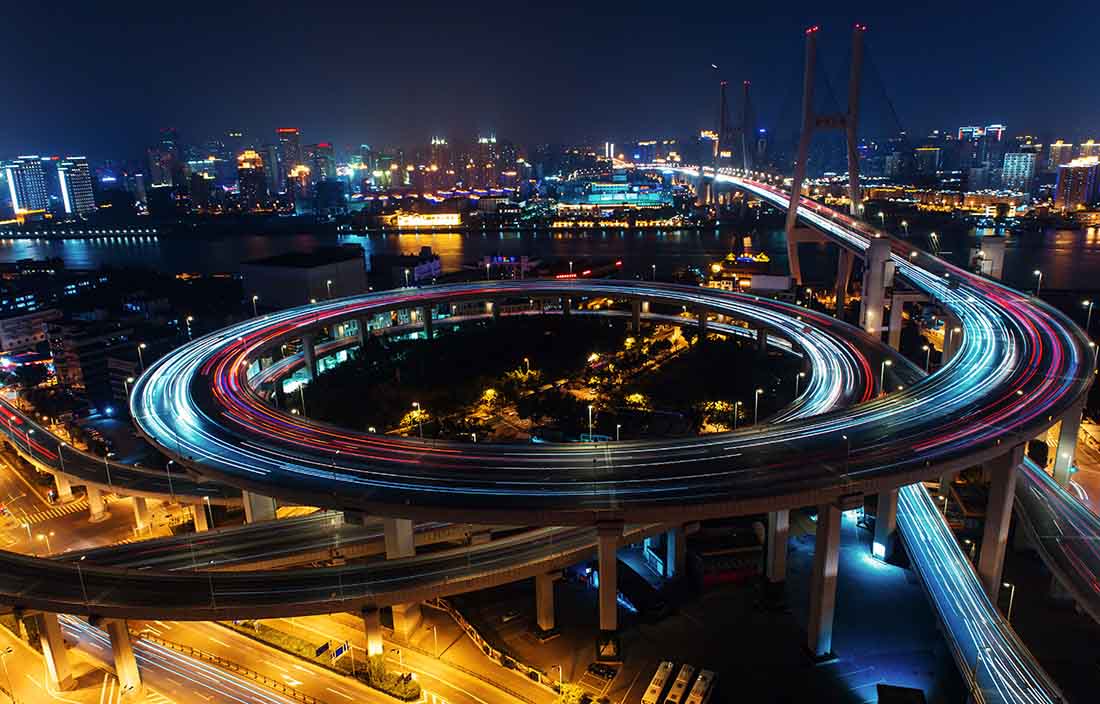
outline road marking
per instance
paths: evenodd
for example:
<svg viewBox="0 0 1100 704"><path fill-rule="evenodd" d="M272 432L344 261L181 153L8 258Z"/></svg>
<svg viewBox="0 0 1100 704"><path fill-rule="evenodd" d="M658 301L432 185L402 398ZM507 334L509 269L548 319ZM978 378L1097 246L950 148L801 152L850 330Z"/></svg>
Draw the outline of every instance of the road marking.
<svg viewBox="0 0 1100 704"><path fill-rule="evenodd" d="M307 668L297 664L292 664L292 667L305 673L308 675L313 675L314 673Z"/></svg>
<svg viewBox="0 0 1100 704"><path fill-rule="evenodd" d="M212 636L209 636L208 639L223 646L229 648L234 647L227 643Z"/></svg>
<svg viewBox="0 0 1100 704"><path fill-rule="evenodd" d="M275 662L266 659L261 661L268 665L285 673L290 672L286 668L279 664Z"/></svg>
<svg viewBox="0 0 1100 704"><path fill-rule="evenodd" d="M354 701L354 698L339 690L334 689L326 686L326 690L333 693L345 698L350 701Z"/></svg>

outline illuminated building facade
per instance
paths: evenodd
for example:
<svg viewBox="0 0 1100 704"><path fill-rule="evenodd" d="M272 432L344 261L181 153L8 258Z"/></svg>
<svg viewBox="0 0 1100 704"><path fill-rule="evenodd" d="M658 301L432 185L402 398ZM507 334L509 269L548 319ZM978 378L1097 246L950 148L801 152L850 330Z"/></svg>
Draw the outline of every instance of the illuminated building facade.
<svg viewBox="0 0 1100 704"><path fill-rule="evenodd" d="M303 158L300 139L300 129L291 127L285 127L276 129L277 142L278 174L275 180L279 183L293 167L304 163Z"/></svg>
<svg viewBox="0 0 1100 704"><path fill-rule="evenodd" d="M1073 144L1060 139L1049 145L1048 159L1047 164L1047 170L1051 172L1058 172L1059 167L1070 162L1073 157Z"/></svg>
<svg viewBox="0 0 1100 704"><path fill-rule="evenodd" d="M268 199L267 181L262 157L254 150L245 150L237 157L238 169L238 186L240 197L241 208L245 210L257 210L266 206Z"/></svg>
<svg viewBox="0 0 1100 704"><path fill-rule="evenodd" d="M5 170L12 207L17 213L40 210L44 210L48 207L49 199L44 169L41 158L36 155L18 156L14 161L6 165Z"/></svg>
<svg viewBox="0 0 1100 704"><path fill-rule="evenodd" d="M63 158L58 165L58 176L64 212L70 215L83 216L95 210L96 206L94 198L90 168L86 158L81 156Z"/></svg>
<svg viewBox="0 0 1100 704"><path fill-rule="evenodd" d="M1036 171L1038 155L1033 152L1014 152L1005 155L1002 170L1002 186L1007 189L1014 190L1026 193L1031 191Z"/></svg>
<svg viewBox="0 0 1100 704"><path fill-rule="evenodd" d="M1081 157L1059 166L1055 197L1055 206L1064 210L1074 210L1084 208L1096 202L1100 195L1100 157Z"/></svg>
<svg viewBox="0 0 1100 704"><path fill-rule="evenodd" d="M1100 143L1090 139L1079 145L1078 156L1083 157L1100 157Z"/></svg>

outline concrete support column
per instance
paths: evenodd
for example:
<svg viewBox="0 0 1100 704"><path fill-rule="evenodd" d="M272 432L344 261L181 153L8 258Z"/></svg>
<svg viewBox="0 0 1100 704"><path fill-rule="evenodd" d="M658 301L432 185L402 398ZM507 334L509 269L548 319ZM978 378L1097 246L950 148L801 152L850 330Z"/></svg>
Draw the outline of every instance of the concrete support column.
<svg viewBox="0 0 1100 704"><path fill-rule="evenodd" d="M991 479L983 536L978 564L978 575L989 598L995 602L1001 585L1005 550L1011 520L1017 469L1023 458L1023 445L1013 449L1007 454L988 463Z"/></svg>
<svg viewBox="0 0 1100 704"><path fill-rule="evenodd" d="M686 535L682 526L676 526L666 531L666 544L665 577L670 578L679 577L683 575L686 569Z"/></svg>
<svg viewBox="0 0 1100 704"><path fill-rule="evenodd" d="M610 633L617 632L617 550L623 527L621 523L602 523L597 526L598 533L599 622L601 631Z"/></svg>
<svg viewBox="0 0 1100 704"><path fill-rule="evenodd" d="M891 300L889 321L888 342L889 346L896 350L900 350L900 344L901 332L903 321L903 313L904 305L896 296Z"/></svg>
<svg viewBox="0 0 1100 704"><path fill-rule="evenodd" d="M636 300L631 301L632 323L632 331L636 334L640 333L641 317L641 301Z"/></svg>
<svg viewBox="0 0 1100 704"><path fill-rule="evenodd" d="M766 578L769 583L780 583L785 581L789 528L789 510L780 510L768 513L767 538L765 568Z"/></svg>
<svg viewBox="0 0 1100 704"><path fill-rule="evenodd" d="M57 496L58 502L64 502L71 501L73 497L72 493L71 484L67 476L60 473L54 473L55 484L57 491Z"/></svg>
<svg viewBox="0 0 1100 704"><path fill-rule="evenodd" d="M107 622L107 629L110 639L116 674L123 697L132 697L139 696L143 689L143 685L137 663L134 654L127 622L123 620L112 620Z"/></svg>
<svg viewBox="0 0 1100 704"><path fill-rule="evenodd" d="M97 486L86 485L86 493L89 503L90 522L95 523L103 521L108 519L110 515L106 510L101 490Z"/></svg>
<svg viewBox="0 0 1100 704"><path fill-rule="evenodd" d="M407 640L419 625L422 619L421 606L419 602L414 602L405 604L396 604L392 606L394 633Z"/></svg>
<svg viewBox="0 0 1100 704"><path fill-rule="evenodd" d="M491 301L487 303L490 310L492 316L492 320L494 324L499 323L501 315L500 306L500 301Z"/></svg>
<svg viewBox="0 0 1100 704"><path fill-rule="evenodd" d="M953 316L947 315L945 319L944 341L942 355L942 364L946 364L954 355L957 351L962 341L962 327L960 321Z"/></svg>
<svg viewBox="0 0 1100 704"><path fill-rule="evenodd" d="M994 279L1000 280L1002 278L1006 244L1006 239L1002 236L987 236L980 239L980 244L982 252L983 266L983 272Z"/></svg>
<svg viewBox="0 0 1100 704"><path fill-rule="evenodd" d="M145 497L133 496L133 508L134 512L135 526L138 531L144 531L149 525L149 513Z"/></svg>
<svg viewBox="0 0 1100 704"><path fill-rule="evenodd" d="M433 337L433 327L432 306L423 306L421 314L423 321L423 327L425 336L427 340L431 340Z"/></svg>
<svg viewBox="0 0 1100 704"><path fill-rule="evenodd" d="M562 297L561 302L562 312L563 316L568 317L571 312L572 302L571 298L567 297Z"/></svg>
<svg viewBox="0 0 1100 704"><path fill-rule="evenodd" d="M246 523L251 523L268 520L273 520L277 518L276 509L276 502L274 498L265 496L248 491L242 491L242 501L245 513L245 519Z"/></svg>
<svg viewBox="0 0 1100 704"><path fill-rule="evenodd" d="M840 247L835 287L836 309L836 317L842 318L846 309L848 284L850 279L854 261L854 254L850 251Z"/></svg>
<svg viewBox="0 0 1100 704"><path fill-rule="evenodd" d="M384 518L384 540L387 559L396 559L415 555L415 548L413 526L412 520L408 519Z"/></svg>
<svg viewBox="0 0 1100 704"><path fill-rule="evenodd" d="M1068 488L1070 480L1070 470L1074 462L1078 437L1082 416L1082 406L1079 402L1066 411L1061 421L1054 464L1054 479L1060 486Z"/></svg>
<svg viewBox="0 0 1100 704"><path fill-rule="evenodd" d="M767 355L767 336L768 338L767 330L763 328L758 328L756 332L757 336L757 354L762 357Z"/></svg>
<svg viewBox="0 0 1100 704"><path fill-rule="evenodd" d="M893 551L893 542L895 537L898 495L898 489L887 490L878 493L874 539L872 547L872 553L875 558L882 560L888 560Z"/></svg>
<svg viewBox="0 0 1100 704"><path fill-rule="evenodd" d="M697 312L699 341L704 343L705 341L708 330L708 323L706 311L701 310Z"/></svg>
<svg viewBox="0 0 1100 704"><path fill-rule="evenodd" d="M537 626L540 631L549 631L555 628L554 573L536 574L535 581Z"/></svg>
<svg viewBox="0 0 1100 704"><path fill-rule="evenodd" d="M380 616L380 609L373 607L368 607L363 609L362 614L367 643L367 656L383 655L384 649Z"/></svg>
<svg viewBox="0 0 1100 704"><path fill-rule="evenodd" d="M306 334L301 337L304 360L304 367L310 380L316 379L317 369L315 354L315 338L313 334Z"/></svg>
<svg viewBox="0 0 1100 704"><path fill-rule="evenodd" d="M865 255L860 314L860 325L865 331L873 336L879 335L884 325L884 307L885 289L889 282L892 265L890 258L890 244L887 238L872 238Z"/></svg>
<svg viewBox="0 0 1100 704"><path fill-rule="evenodd" d="M365 346L368 334L367 326L368 327L367 319L363 318L356 319L358 343L361 348Z"/></svg>
<svg viewBox="0 0 1100 704"><path fill-rule="evenodd" d="M819 505L815 540L814 561L810 587L810 604L808 622L807 648L815 658L826 658L832 654L832 636L835 607L840 532L841 510L834 504Z"/></svg>
<svg viewBox="0 0 1100 704"><path fill-rule="evenodd" d="M56 690L68 690L73 688L76 684L72 674L72 669L67 650L60 627L57 614L44 612L34 615L39 634L42 651L46 664L47 673L51 687Z"/></svg>
<svg viewBox="0 0 1100 704"><path fill-rule="evenodd" d="M195 529L196 532L205 532L209 530L209 522L207 514L207 507L203 504L193 504L191 507Z"/></svg>

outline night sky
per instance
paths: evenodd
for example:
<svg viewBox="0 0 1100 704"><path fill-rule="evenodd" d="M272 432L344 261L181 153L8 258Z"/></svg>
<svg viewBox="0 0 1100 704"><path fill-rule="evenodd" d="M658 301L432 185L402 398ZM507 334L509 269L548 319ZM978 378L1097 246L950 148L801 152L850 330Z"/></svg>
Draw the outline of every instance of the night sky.
<svg viewBox="0 0 1100 704"><path fill-rule="evenodd" d="M760 124L779 127L795 125L805 26L820 24L824 62L842 96L851 26L857 20L869 25L868 46L886 90L867 87L867 125L888 125L887 94L910 133L964 124L1007 123L1011 131L1050 137L1100 137L1100 72L1096 69L1100 19L1093 3L807 2L749 4L725 1L604 3L564 6L557 3L313 2L141 2L9 2L3 44L6 68L0 76L0 159L20 153L81 153L95 158L136 157L162 126L178 127L183 141L197 141L235 127L268 142L274 126L301 126L304 142L333 141L338 145L420 143L435 133L455 138L489 130L518 142L623 140L689 133L715 122L715 75L709 63L716 62L733 85L751 78Z"/></svg>

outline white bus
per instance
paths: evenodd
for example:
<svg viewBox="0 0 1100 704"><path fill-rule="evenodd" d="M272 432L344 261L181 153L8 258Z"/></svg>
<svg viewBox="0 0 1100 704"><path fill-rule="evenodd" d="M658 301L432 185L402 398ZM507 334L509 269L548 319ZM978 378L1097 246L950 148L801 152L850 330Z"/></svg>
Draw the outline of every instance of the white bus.
<svg viewBox="0 0 1100 704"><path fill-rule="evenodd" d="M642 704L658 704L663 694L674 667L673 663L668 661L662 661L658 667L644 695L641 700Z"/></svg>
<svg viewBox="0 0 1100 704"><path fill-rule="evenodd" d="M695 671L693 666L685 663L681 668L669 691L665 699L665 704L681 704L687 693L689 684Z"/></svg>
<svg viewBox="0 0 1100 704"><path fill-rule="evenodd" d="M711 697L714 687L715 672L705 670L701 670L687 698L685 704L707 704Z"/></svg>

